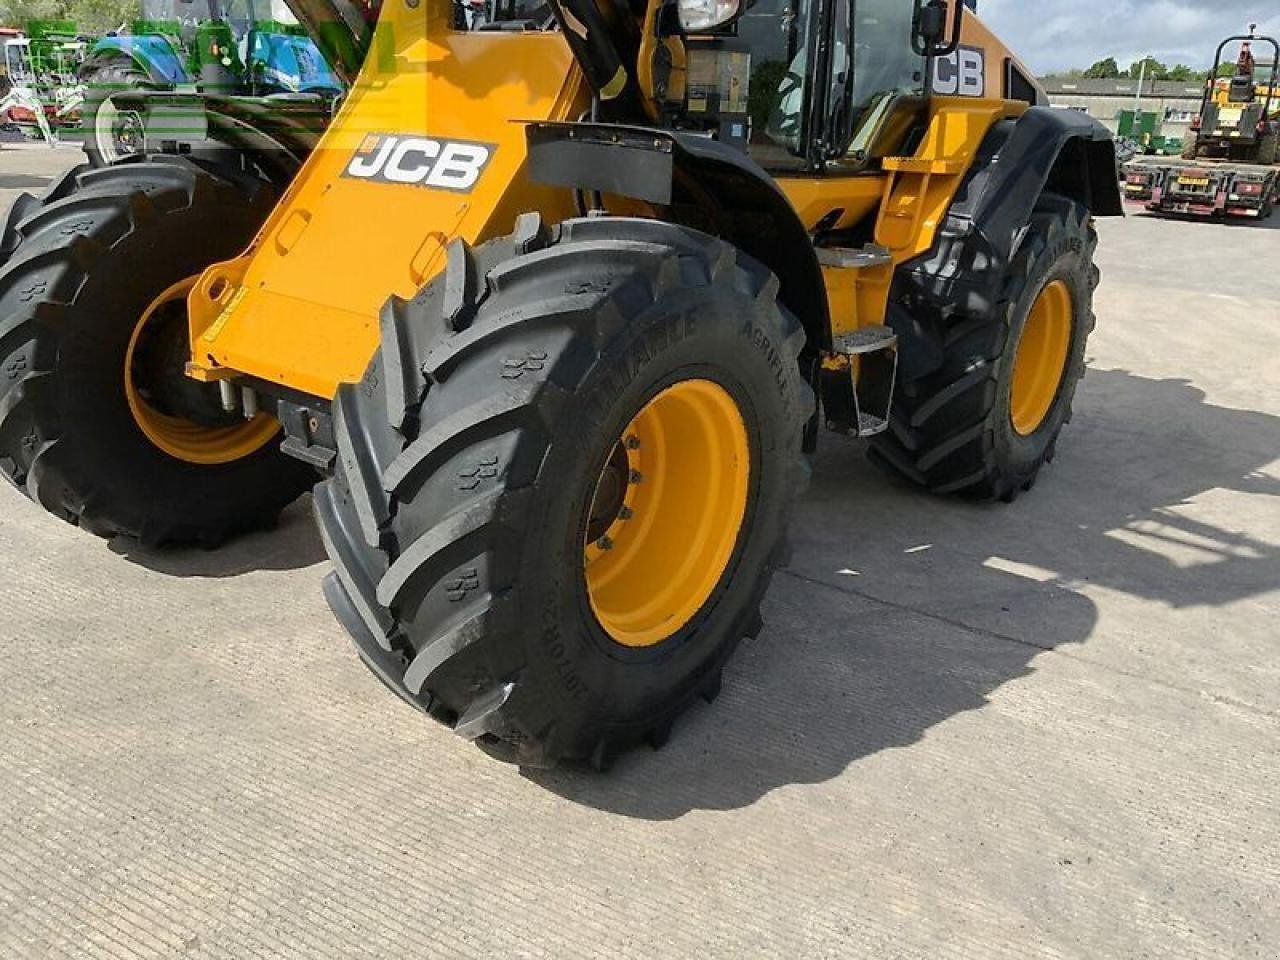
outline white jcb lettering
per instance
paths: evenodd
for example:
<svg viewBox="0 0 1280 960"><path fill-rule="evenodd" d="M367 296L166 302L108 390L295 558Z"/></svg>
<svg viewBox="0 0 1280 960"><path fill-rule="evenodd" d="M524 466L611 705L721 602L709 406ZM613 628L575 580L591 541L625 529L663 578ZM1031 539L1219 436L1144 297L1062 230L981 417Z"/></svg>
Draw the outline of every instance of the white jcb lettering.
<svg viewBox="0 0 1280 960"><path fill-rule="evenodd" d="M376 176L386 162L388 156L395 145L395 140L388 137L382 138L368 138L357 153L353 156L346 171L352 176L364 178Z"/></svg>
<svg viewBox="0 0 1280 960"><path fill-rule="evenodd" d="M947 96L983 97L985 93L985 54L980 48L964 46L945 57L934 60L933 90L937 95Z"/></svg>
<svg viewBox="0 0 1280 960"><path fill-rule="evenodd" d="M489 149L479 144L455 143L448 143L427 180L427 185L456 190L469 190L476 184L484 167L488 161L490 153Z"/></svg>
<svg viewBox="0 0 1280 960"><path fill-rule="evenodd" d="M431 161L439 155L441 148L439 142L424 138L406 138L397 144L386 164L385 171L386 179L394 183L419 183L426 179L432 168Z"/></svg>
<svg viewBox="0 0 1280 960"><path fill-rule="evenodd" d="M393 184L419 185L458 192L468 192L475 186L492 156L495 149L490 145L461 141L443 141L425 137L402 137L395 135L369 135L351 158L344 172L345 176L377 182Z"/></svg>

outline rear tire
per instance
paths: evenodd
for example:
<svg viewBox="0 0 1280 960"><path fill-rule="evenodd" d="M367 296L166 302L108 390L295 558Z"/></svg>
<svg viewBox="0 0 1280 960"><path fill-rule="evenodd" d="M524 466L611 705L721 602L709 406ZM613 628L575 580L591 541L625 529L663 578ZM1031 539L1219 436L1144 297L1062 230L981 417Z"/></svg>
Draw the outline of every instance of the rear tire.
<svg viewBox="0 0 1280 960"><path fill-rule="evenodd" d="M1272 133L1262 138L1259 145L1256 162L1261 165L1268 166L1275 165L1280 157L1280 134Z"/></svg>
<svg viewBox="0 0 1280 960"><path fill-rule="evenodd" d="M878 464L934 492L1011 501L1034 484L1042 467L1053 460L1060 431L1071 418L1073 397L1084 370L1085 348L1095 323L1092 301L1099 274L1092 260L1097 241L1088 211L1081 203L1047 192L1037 201L1028 230L1001 286L1009 295L989 316L954 316L940 336L942 365L928 375L900 384L894 400L891 430L872 440L871 455ZM1061 373L1044 406L1021 431L1015 427L1014 378L1019 347L1041 294L1059 286L1070 295L1070 329L1065 341Z"/></svg>
<svg viewBox="0 0 1280 960"><path fill-rule="evenodd" d="M513 235L470 251L459 242L451 248L448 269L410 303L393 299L384 310L382 347L361 384L341 387L335 401L336 475L317 490L316 511L335 570L325 593L371 668L396 693L502 760L543 768L564 760L588 760L601 769L621 750L639 742L662 743L675 717L701 695L710 700L719 689L721 669L741 638L759 631L759 605L775 567L785 562L788 513L808 474L799 447L813 399L796 363L805 336L796 320L778 305L773 275L723 242L663 222L604 218L570 221L549 234L528 214ZM709 381L741 416L750 455L750 479L721 574L689 614L640 647L623 645L597 618L584 563L601 480L636 412L669 387ZM704 474L690 468L682 485L697 488ZM672 463L692 449L672 441ZM628 482L645 483L638 470L629 470Z"/></svg>
<svg viewBox="0 0 1280 960"><path fill-rule="evenodd" d="M128 357L140 322L158 295L217 261L232 258L243 250L274 205L274 191L260 181L226 172L214 173L175 157L92 170L82 167L71 171L42 198L18 197L0 236L0 473L32 499L60 518L106 538L125 533L149 544L193 542L212 547L238 532L273 524L280 511L314 483L314 471L280 453L267 420L261 424L249 454L213 464L178 458L154 443L131 403ZM167 317L166 337L148 352L159 373L153 383L176 384L176 391L202 389L180 375L186 327L182 317ZM174 414L180 433L188 421Z"/></svg>

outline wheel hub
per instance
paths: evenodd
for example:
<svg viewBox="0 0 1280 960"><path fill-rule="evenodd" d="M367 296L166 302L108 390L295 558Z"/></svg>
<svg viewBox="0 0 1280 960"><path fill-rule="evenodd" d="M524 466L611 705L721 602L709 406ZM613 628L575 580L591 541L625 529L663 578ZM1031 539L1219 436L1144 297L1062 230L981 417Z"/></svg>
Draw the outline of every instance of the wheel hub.
<svg viewBox="0 0 1280 960"><path fill-rule="evenodd" d="M1014 429L1020 436L1031 436L1042 426L1052 408L1060 390L1070 348L1074 312L1071 291L1063 280L1055 280L1045 286L1038 296L1027 317L1016 351L1010 397L1010 418Z"/></svg>
<svg viewBox="0 0 1280 960"><path fill-rule="evenodd" d="M626 647L649 647L663 642L688 623L708 601L726 571L745 518L750 474L750 453L745 424L736 402L724 388L709 380L685 380L661 392L640 410L615 444L593 491L584 549L585 574L590 601L597 620L614 641Z"/></svg>
<svg viewBox="0 0 1280 960"><path fill-rule="evenodd" d="M188 379L183 372L188 356L186 298L198 278L193 277L169 287L154 300L140 318L130 338L124 362L124 386L129 409L139 429L157 447L177 459L201 465L228 463L252 454L270 442L279 431L279 422L263 413L250 420L222 409L215 387Z"/></svg>
<svg viewBox="0 0 1280 960"><path fill-rule="evenodd" d="M113 128L114 138L118 149L123 156L130 156L140 151L144 140L144 133L141 118L135 111L125 111L120 114Z"/></svg>

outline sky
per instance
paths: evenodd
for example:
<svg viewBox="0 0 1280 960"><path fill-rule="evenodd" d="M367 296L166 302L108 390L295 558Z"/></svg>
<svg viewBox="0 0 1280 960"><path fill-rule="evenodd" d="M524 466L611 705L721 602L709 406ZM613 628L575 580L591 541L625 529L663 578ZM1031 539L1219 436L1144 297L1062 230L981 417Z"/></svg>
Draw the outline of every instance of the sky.
<svg viewBox="0 0 1280 960"><path fill-rule="evenodd" d="M1108 56L1114 56L1122 67L1149 54L1171 65L1181 62L1202 69L1211 63L1216 45L1230 35L1247 33L1250 22L1259 23L1259 34L1270 34L1280 40L1280 0L978 0L978 14L1036 73L1043 74L1077 67L1084 68Z"/></svg>

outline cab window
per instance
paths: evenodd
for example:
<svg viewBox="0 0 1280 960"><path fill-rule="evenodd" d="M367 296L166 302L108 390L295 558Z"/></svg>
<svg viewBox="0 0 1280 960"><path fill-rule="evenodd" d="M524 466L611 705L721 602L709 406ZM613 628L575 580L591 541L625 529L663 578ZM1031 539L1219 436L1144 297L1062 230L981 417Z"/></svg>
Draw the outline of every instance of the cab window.
<svg viewBox="0 0 1280 960"><path fill-rule="evenodd" d="M748 108L751 122L750 153L757 162L769 170L801 170L808 165L808 107L812 90L809 64L813 55L814 5L810 0L760 0L750 7L738 23L738 37L751 45L751 71Z"/></svg>

